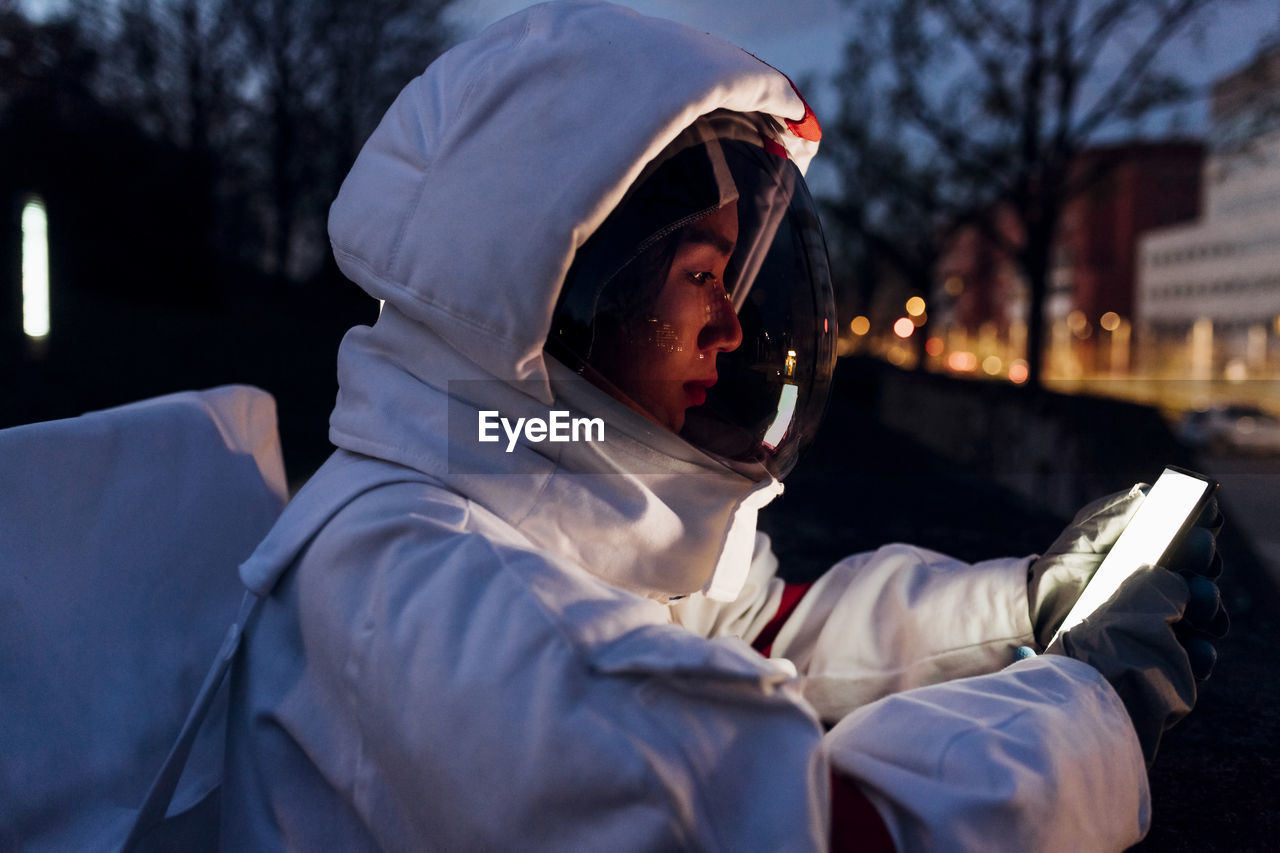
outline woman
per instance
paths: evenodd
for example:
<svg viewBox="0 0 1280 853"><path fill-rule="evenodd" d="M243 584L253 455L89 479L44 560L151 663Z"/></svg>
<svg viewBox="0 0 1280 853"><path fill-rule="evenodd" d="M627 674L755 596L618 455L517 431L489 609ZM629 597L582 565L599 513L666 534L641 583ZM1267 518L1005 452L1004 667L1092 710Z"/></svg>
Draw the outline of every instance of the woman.
<svg viewBox="0 0 1280 853"><path fill-rule="evenodd" d="M265 601L234 672L223 831L227 849L729 849L1119 849L1141 839L1150 817L1141 731L1157 731L1190 707L1195 682L1169 626L1186 604L1186 583L1160 568L1113 601L1112 610L1155 626L1153 645L1131 661L1154 688L1126 700L1089 661L1096 642L1014 663L1017 646L1038 645L1136 502L1129 494L1090 509L1045 559L1008 559L970 566L902 545L845 560L807 594L773 638L772 659L748 646L782 610L784 587L756 518L820 419L833 360L834 318L820 232L801 178L821 131L786 77L728 43L604 3L568 2L530 8L447 53L404 90L361 153L331 211L330 231L339 265L386 308L375 325L351 330L339 353L340 391L330 430L338 451L295 499L241 575ZM604 440L553 440L554 412L603 421ZM483 441L476 424L496 415L520 427L511 443Z"/></svg>

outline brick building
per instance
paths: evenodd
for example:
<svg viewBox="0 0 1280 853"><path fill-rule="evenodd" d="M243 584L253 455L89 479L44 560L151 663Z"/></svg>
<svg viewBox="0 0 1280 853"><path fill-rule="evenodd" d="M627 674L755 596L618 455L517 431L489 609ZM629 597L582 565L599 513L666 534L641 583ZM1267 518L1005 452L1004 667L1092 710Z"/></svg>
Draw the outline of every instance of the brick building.
<svg viewBox="0 0 1280 853"><path fill-rule="evenodd" d="M1046 311L1050 332L1049 372L1058 375L1126 367L1138 261L1137 246L1143 233L1171 224L1193 220L1199 215L1204 145L1194 141L1130 142L1091 149L1081 154L1072 172L1081 189L1064 209L1055 248ZM1006 363L1025 349L1028 289L1015 262L995 243L971 227L958 234L936 269L950 308L944 322L952 345L995 351ZM1021 234L1015 217L1005 214L996 221L1007 242L1016 243Z"/></svg>

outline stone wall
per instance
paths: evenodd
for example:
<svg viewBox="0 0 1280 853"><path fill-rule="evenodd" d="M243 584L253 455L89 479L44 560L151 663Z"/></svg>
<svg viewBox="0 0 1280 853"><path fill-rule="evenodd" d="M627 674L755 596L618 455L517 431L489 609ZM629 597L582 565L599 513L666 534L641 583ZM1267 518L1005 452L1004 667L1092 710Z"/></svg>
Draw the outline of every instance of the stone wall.
<svg viewBox="0 0 1280 853"><path fill-rule="evenodd" d="M1152 482L1166 464L1195 467L1190 452L1178 442L1159 412L1147 406L1104 398L1065 394L998 383L899 369L873 359L843 359L837 373L836 394L858 388L868 415L963 467L1006 487L1039 507L1066 517L1094 498L1138 482Z"/></svg>

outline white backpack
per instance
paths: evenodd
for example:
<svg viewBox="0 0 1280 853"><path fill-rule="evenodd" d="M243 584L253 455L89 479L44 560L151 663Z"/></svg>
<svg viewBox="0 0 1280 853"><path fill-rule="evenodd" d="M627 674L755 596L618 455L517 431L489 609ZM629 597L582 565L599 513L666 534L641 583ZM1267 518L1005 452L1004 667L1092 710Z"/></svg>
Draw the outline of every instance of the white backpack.
<svg viewBox="0 0 1280 853"><path fill-rule="evenodd" d="M215 848L225 729L226 691L223 678L243 625L256 601L241 585L236 569L268 531L288 498L273 397L257 388L228 386L205 391L179 393L67 419L0 430L0 850L23 851Z"/></svg>

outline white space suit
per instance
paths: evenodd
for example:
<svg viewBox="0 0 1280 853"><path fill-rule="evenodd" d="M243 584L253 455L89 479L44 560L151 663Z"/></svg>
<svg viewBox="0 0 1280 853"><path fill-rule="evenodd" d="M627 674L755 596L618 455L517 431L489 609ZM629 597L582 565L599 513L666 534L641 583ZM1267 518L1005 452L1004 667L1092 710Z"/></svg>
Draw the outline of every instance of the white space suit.
<svg viewBox="0 0 1280 853"><path fill-rule="evenodd" d="M361 153L330 214L334 251L345 273L387 305L375 327L352 329L339 352L340 393L330 430L338 451L304 488L241 574L266 601L235 669L223 809L225 849L827 850L833 773L867 800L899 850L1109 850L1137 842L1150 822L1145 764L1123 704L1097 671L1071 658L1044 656L1012 664L1015 647L1030 640L1025 559L968 565L901 545L841 561L802 598L763 657L747 645L777 615L784 591L766 538L754 533L755 509L778 490L771 480L756 486L582 382L542 352L559 287L577 249L620 200L648 161L696 118L719 108L776 116L788 156L803 169L817 148L811 115L785 76L742 51L702 34L600 3L534 6L449 52L403 92ZM608 445L520 441L513 452L468 456L480 410L544 416L552 405L623 425ZM735 601L718 602L696 593L714 576L731 578Z"/></svg>

